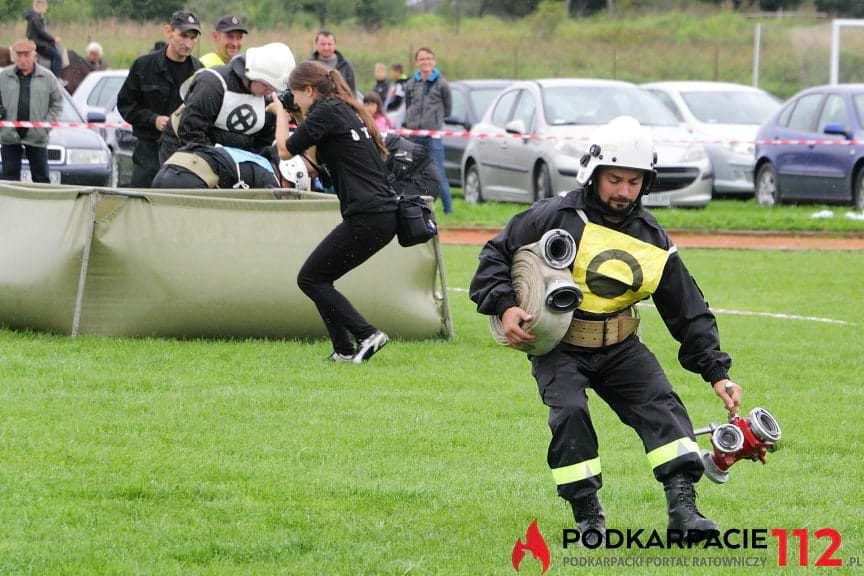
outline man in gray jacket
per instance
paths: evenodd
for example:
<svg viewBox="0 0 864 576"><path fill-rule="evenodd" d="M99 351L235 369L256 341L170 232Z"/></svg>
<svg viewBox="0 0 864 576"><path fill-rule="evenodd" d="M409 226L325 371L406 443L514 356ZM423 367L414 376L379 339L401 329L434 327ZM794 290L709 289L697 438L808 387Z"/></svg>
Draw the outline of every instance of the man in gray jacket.
<svg viewBox="0 0 864 576"><path fill-rule="evenodd" d="M445 119L451 114L452 102L449 85L435 65L435 54L428 48L422 47L415 54L416 73L406 82L405 93L406 110L403 125L407 129L441 130ZM413 136L413 140L426 146L437 167L444 213L448 214L452 212L452 201L448 178L445 171L443 142L440 136Z"/></svg>
<svg viewBox="0 0 864 576"><path fill-rule="evenodd" d="M12 49L15 64L2 69L0 73L0 99L5 109L5 120L49 122L58 120L63 110L63 95L58 81L51 71L36 63L36 46L31 40L19 40L13 44ZM26 152L33 181L49 183L47 156L49 128L1 128L0 140L3 168L2 177L6 180L20 180L22 155Z"/></svg>

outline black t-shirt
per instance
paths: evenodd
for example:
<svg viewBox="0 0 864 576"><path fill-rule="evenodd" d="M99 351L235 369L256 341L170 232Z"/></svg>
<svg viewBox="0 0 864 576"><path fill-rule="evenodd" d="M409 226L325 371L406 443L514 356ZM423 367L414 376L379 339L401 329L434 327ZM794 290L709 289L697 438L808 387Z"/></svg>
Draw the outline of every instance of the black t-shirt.
<svg viewBox="0 0 864 576"><path fill-rule="evenodd" d="M314 103L305 119L287 140L286 146L291 155L298 155L313 145L317 147L317 156L320 166L329 173L340 202L340 206L343 217L365 213L374 213L395 211L397 206L395 193L387 182L388 171L375 143L362 120L350 105L335 98L325 98Z"/></svg>
<svg viewBox="0 0 864 576"><path fill-rule="evenodd" d="M20 69L16 70L20 85L17 112L17 120L22 121L30 121L30 115L31 83L34 73L35 69L28 75L23 74ZM26 138L29 128L16 128L21 139Z"/></svg>
<svg viewBox="0 0 864 576"><path fill-rule="evenodd" d="M192 59L191 57L187 57L183 62L176 62L167 57L165 58L167 70L173 81L175 86L179 87L187 78L193 74L195 70Z"/></svg>

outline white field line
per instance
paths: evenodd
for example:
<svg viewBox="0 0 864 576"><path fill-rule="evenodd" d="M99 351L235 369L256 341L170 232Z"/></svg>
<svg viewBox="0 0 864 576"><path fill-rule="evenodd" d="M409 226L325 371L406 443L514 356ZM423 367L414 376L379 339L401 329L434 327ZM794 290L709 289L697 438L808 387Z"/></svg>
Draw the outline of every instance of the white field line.
<svg viewBox="0 0 864 576"><path fill-rule="evenodd" d="M794 315L790 314L766 312L712 308L712 312L719 315L750 316L775 318L785 320L807 321L812 322L854 326L856 323L842 320L821 317ZM448 288L448 291L458 293L468 293L468 289L462 288ZM637 306L649 308L656 308L656 306L649 303L641 303Z"/></svg>

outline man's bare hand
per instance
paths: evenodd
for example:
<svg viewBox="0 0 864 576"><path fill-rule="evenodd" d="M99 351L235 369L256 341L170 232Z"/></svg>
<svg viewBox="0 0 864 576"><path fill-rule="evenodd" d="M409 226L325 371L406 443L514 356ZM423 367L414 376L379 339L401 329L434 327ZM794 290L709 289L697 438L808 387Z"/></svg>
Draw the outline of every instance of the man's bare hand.
<svg viewBox="0 0 864 576"><path fill-rule="evenodd" d="M154 122L155 126L160 132L164 130L169 121L170 120L168 116L161 115L157 116Z"/></svg>
<svg viewBox="0 0 864 576"><path fill-rule="evenodd" d="M535 341L535 336L522 329L522 323L531 321L535 318L519 307L514 306L509 308L502 314L501 319L507 341L514 346L525 343L529 343Z"/></svg>
<svg viewBox="0 0 864 576"><path fill-rule="evenodd" d="M724 406L730 414L737 414L739 409L742 392L741 387L737 384L728 379L724 379L714 383L713 387L716 394L724 402Z"/></svg>

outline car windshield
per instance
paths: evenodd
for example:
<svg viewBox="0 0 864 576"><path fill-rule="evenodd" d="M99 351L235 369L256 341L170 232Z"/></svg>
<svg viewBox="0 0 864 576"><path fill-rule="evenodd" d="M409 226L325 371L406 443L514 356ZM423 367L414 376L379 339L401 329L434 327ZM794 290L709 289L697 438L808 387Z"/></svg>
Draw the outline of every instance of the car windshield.
<svg viewBox="0 0 864 576"><path fill-rule="evenodd" d="M58 121L67 122L82 122L84 121L72 102L71 98L68 94L64 92L63 97L63 110Z"/></svg>
<svg viewBox="0 0 864 576"><path fill-rule="evenodd" d="M470 96L474 109L479 117L483 117L483 116L490 105L495 98L503 89L503 88L477 88L470 91Z"/></svg>
<svg viewBox="0 0 864 576"><path fill-rule="evenodd" d="M700 122L710 124L730 124L761 125L781 106L779 102L765 92L739 91L694 91L681 93L682 97L692 113Z"/></svg>
<svg viewBox="0 0 864 576"><path fill-rule="evenodd" d="M587 125L606 124L618 116L627 115L634 117L643 125L660 126L671 126L679 124L670 111L658 100L640 88L627 86L607 86L588 85L584 86L559 86L543 88L543 101L546 120L551 125L566 125L570 124Z"/></svg>

